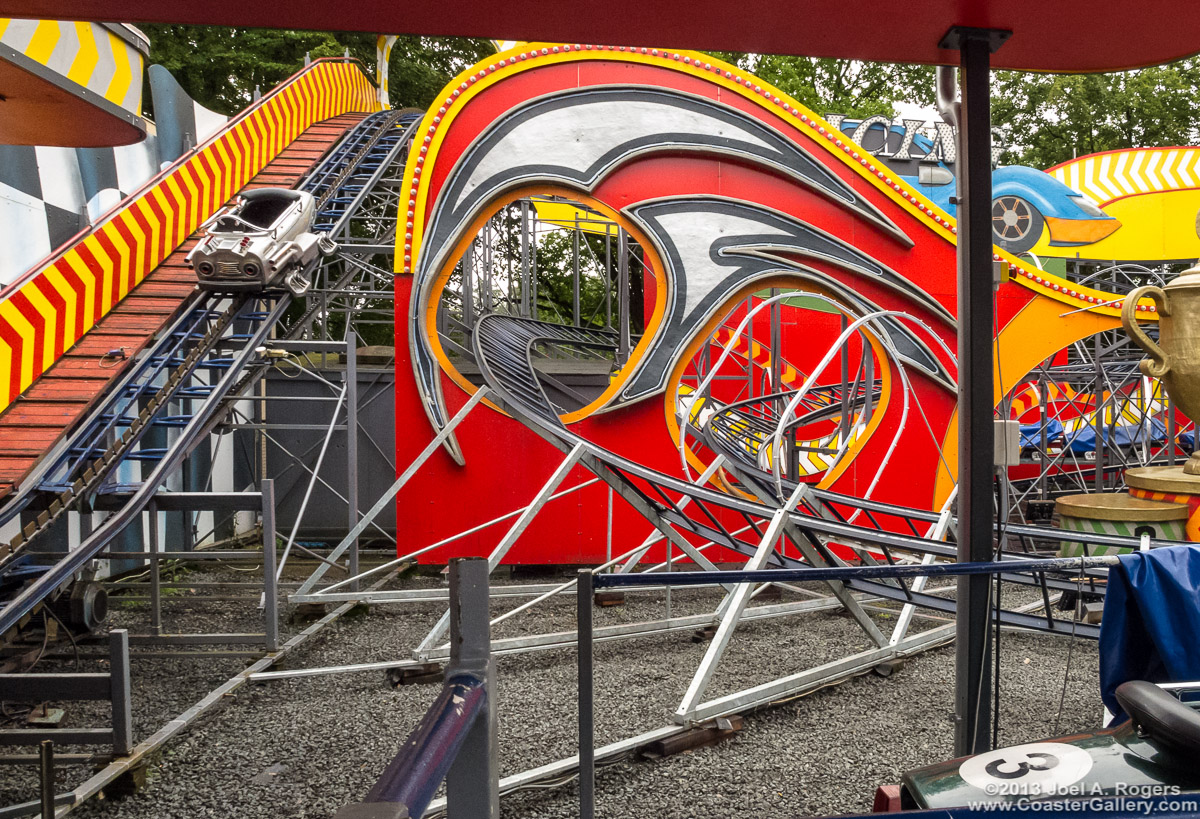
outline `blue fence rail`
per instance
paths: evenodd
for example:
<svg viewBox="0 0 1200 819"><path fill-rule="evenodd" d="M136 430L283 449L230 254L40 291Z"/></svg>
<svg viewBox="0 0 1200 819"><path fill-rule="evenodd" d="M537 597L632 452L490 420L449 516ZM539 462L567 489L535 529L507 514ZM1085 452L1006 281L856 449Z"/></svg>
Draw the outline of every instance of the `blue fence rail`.
<svg viewBox="0 0 1200 819"><path fill-rule="evenodd" d="M609 574L580 570L577 583L578 711L580 819L595 819L594 676L593 647L594 641L593 602L595 589L653 585L666 586L693 586L718 584L867 579L899 579L923 576L961 576L1016 573L1079 572L1089 568L1110 567L1119 562L1116 556L968 562L921 565L883 565L823 567L742 571L698 571ZM981 811L964 809L924 811L912 816L977 819ZM1047 805L1037 803L1031 809L1019 808L1004 813L1028 816ZM1104 814L1111 819L1116 819L1117 814Z"/></svg>
<svg viewBox="0 0 1200 819"><path fill-rule="evenodd" d="M992 574L1059 572L1114 566L1119 561L1116 555L1094 557L968 562L933 564L844 566L828 568L820 567L747 571L711 571L591 574L593 588L606 588L653 585L688 586L740 583L762 583L796 581L819 581L865 579L885 579Z"/></svg>

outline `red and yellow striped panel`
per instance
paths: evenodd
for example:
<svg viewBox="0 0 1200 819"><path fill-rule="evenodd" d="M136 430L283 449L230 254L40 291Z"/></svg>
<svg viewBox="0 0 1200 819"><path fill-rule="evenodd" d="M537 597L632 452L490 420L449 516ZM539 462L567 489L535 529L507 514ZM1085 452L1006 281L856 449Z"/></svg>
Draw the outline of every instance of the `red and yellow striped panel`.
<svg viewBox="0 0 1200 819"><path fill-rule="evenodd" d="M1128 492L1132 497L1146 500L1187 504L1189 514L1186 524L1185 530L1188 541L1193 542L1200 542L1200 495L1180 494L1154 491L1137 487L1129 487Z"/></svg>
<svg viewBox="0 0 1200 819"><path fill-rule="evenodd" d="M136 286L216 210L313 123L351 111L374 111L377 106L375 89L357 64L334 60L316 61L232 121L224 130L177 163L84 237L7 291L0 302L0 411L9 405Z"/></svg>

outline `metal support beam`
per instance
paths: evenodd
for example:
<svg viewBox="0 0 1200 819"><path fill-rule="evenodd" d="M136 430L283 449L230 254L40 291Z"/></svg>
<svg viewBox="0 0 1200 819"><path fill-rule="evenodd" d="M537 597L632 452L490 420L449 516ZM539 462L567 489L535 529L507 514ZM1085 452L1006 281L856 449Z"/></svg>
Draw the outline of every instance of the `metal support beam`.
<svg viewBox="0 0 1200 819"><path fill-rule="evenodd" d="M557 488L579 461L585 446L581 443L576 445L556 469L490 554L487 561L489 575L497 567L520 536L541 510ZM446 611L414 651L414 656L420 659L441 640L450 623L451 610Z"/></svg>
<svg viewBox="0 0 1200 819"><path fill-rule="evenodd" d="M488 564L480 558L456 559L450 563L451 614L451 652L446 671L447 680L463 673L482 678L486 693L484 709L475 719L446 776L447 819L495 819L499 818L498 721L495 660L490 651Z"/></svg>
<svg viewBox="0 0 1200 819"><path fill-rule="evenodd" d="M434 452L446 441L457 426L483 398L488 391L486 387L481 387L474 394L388 489L353 527L348 534L329 555L326 562L320 564L297 591L297 596L309 593L328 570L331 563L339 559L350 546L353 541L373 522L375 518L395 497L407 482Z"/></svg>
<svg viewBox="0 0 1200 819"><path fill-rule="evenodd" d="M264 621L265 647L268 652L278 651L279 646L279 622L278 593L276 573L276 540L274 480L266 479L261 482L261 510L264 586Z"/></svg>
<svg viewBox="0 0 1200 819"><path fill-rule="evenodd" d="M990 561L992 554L993 489L993 341L994 337L990 85L990 54L1007 38L1008 32L954 26L940 45L959 50L962 92L958 126L957 196L958 220L958 382L959 483L958 561L966 562ZM962 577L958 580L955 739L956 755L978 753L989 748L988 728L990 724L989 599L990 577Z"/></svg>
<svg viewBox="0 0 1200 819"><path fill-rule="evenodd" d="M125 756L130 754L134 746L132 720L131 684L129 650L129 635L125 629L115 629L110 632L110 684L112 708L113 738L113 752L115 756Z"/></svg>
<svg viewBox="0 0 1200 819"><path fill-rule="evenodd" d="M580 819L594 819L595 813L594 683L593 654L593 618L594 576L589 570L580 570L577 582L577 660L578 682L578 748L580 795Z"/></svg>
<svg viewBox="0 0 1200 819"><path fill-rule="evenodd" d="M753 584L743 583L736 586L726 599L719 616L720 625L684 696L673 717L678 722L685 723L689 722L702 698L738 624L754 589ZM745 569L751 571L762 569L773 552L786 524L789 513L794 509L809 489L808 484L800 483L784 505L777 510L762 537L756 552L746 563Z"/></svg>
<svg viewBox="0 0 1200 819"><path fill-rule="evenodd" d="M358 385L356 351L358 340L357 336L349 327L346 334L345 369L344 373L346 394L346 441L348 525L352 529L359 519L358 408ZM359 540L356 536L351 541L349 549L349 573L356 577L359 573ZM352 584L352 590L358 591L358 582Z"/></svg>

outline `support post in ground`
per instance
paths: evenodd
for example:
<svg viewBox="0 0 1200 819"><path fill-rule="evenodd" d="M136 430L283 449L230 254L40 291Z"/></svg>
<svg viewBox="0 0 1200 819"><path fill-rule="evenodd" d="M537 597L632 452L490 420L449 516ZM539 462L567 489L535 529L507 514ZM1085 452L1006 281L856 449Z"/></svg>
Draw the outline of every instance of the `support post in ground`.
<svg viewBox="0 0 1200 819"><path fill-rule="evenodd" d="M459 674L470 674L483 680L487 696L484 710L475 720L447 774L447 819L496 819L499 815L499 791L495 660L490 651L488 564L482 557L452 560L450 567L451 620L451 653L445 676L448 680Z"/></svg>
<svg viewBox="0 0 1200 819"><path fill-rule="evenodd" d="M55 774L53 740L43 740L39 747L39 778L41 815L42 819L53 819L56 813L55 804Z"/></svg>
<svg viewBox="0 0 1200 819"><path fill-rule="evenodd" d="M279 644L279 614L276 563L275 493L272 479L264 479L261 484L263 565L264 581L264 629L266 650L270 652L278 650Z"/></svg>
<svg viewBox="0 0 1200 819"><path fill-rule="evenodd" d="M147 506L147 541L149 569L151 615L150 632L156 636L161 635L162 631L161 583L159 554L161 550L159 534L159 520L157 506L152 499Z"/></svg>
<svg viewBox="0 0 1200 819"><path fill-rule="evenodd" d="M129 633L123 629L115 629L110 632L110 668L113 730L113 752L115 756L125 756L130 754L134 746L132 719L131 684L129 654Z"/></svg>
<svg viewBox="0 0 1200 819"><path fill-rule="evenodd" d="M347 396L346 411L346 431L348 528L353 529L359 518L358 409L358 383L356 349L358 340L353 330L346 333L345 374ZM349 572L352 577L359 575L359 539L355 536L351 541L349 553ZM351 590L359 591L359 584L356 578L351 585Z"/></svg>
<svg viewBox="0 0 1200 819"><path fill-rule="evenodd" d="M965 563L992 559L993 478L993 311L992 173L990 103L990 56L1012 32L953 26L941 42L941 47L960 51L961 105L958 115L957 199L958 219L958 380L959 484L958 560ZM989 576L960 576L957 594L955 749L959 755L978 753L989 748Z"/></svg>
<svg viewBox="0 0 1200 819"><path fill-rule="evenodd" d="M577 642L578 676L578 746L580 797L580 819L595 819L595 781L593 655L593 612L594 576L590 570L579 570L577 584Z"/></svg>

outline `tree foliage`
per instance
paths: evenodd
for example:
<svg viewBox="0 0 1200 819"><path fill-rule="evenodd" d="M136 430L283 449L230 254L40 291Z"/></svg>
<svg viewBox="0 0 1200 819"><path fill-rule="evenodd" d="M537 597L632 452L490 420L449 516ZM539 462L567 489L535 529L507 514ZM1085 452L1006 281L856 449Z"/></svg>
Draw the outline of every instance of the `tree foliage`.
<svg viewBox="0 0 1200 819"><path fill-rule="evenodd" d="M306 53L313 59L343 55L348 49L350 56L361 60L373 75L375 67L376 35L364 34L174 25L147 25L142 27L151 42L150 61L165 66L198 103L222 114L233 115L251 104L256 87L265 93L302 67ZM393 47L389 69L389 89L393 106L425 108L455 75L495 50L489 40L400 36ZM150 116L150 93L144 95Z"/></svg>
<svg viewBox="0 0 1200 819"><path fill-rule="evenodd" d="M1079 75L1059 75L996 71L993 84L993 123L1001 129L1011 147L1002 158L1002 164L1023 164L1043 169L1077 156L1120 148L1194 145L1200 130L1200 61L1189 59L1170 64L1122 73Z"/></svg>
<svg viewBox="0 0 1200 819"><path fill-rule="evenodd" d="M927 66L875 63L857 61L774 55L723 53L717 55L779 88L818 114L833 112L856 118L876 115L895 116L898 101L932 106L934 99L933 69Z"/></svg>

